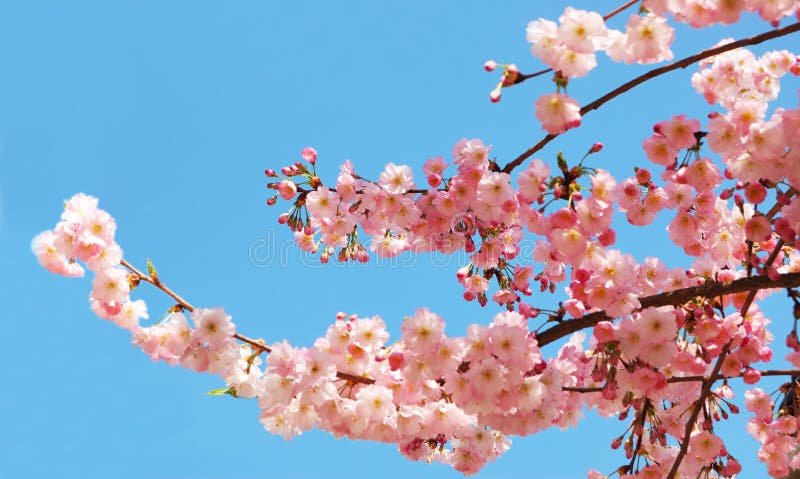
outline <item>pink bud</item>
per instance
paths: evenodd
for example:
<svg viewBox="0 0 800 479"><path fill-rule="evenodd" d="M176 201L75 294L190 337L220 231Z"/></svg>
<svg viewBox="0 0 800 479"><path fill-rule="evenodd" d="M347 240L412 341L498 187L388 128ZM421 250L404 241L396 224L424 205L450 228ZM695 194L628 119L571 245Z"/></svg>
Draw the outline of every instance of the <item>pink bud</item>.
<svg viewBox="0 0 800 479"><path fill-rule="evenodd" d="M596 142L592 145L592 146L589 151L591 153L596 153L602 150L604 145L602 144L604 143Z"/></svg>
<svg viewBox="0 0 800 479"><path fill-rule="evenodd" d="M437 174L429 174L431 175L427 175L427 180L430 187L434 188L438 187L441 183L442 179L441 175Z"/></svg>
<svg viewBox="0 0 800 479"><path fill-rule="evenodd" d="M767 276L773 281L778 281L780 278L780 274L775 267L771 267L767 269Z"/></svg>
<svg viewBox="0 0 800 479"><path fill-rule="evenodd" d="M112 301L107 303L101 303L101 305L105 311L109 316L116 316L121 312L122 308L122 304L116 301Z"/></svg>
<svg viewBox="0 0 800 479"><path fill-rule="evenodd" d="M611 401L617 399L617 389L616 384L612 383L608 383L601 391L601 395L603 399Z"/></svg>
<svg viewBox="0 0 800 479"><path fill-rule="evenodd" d="M277 200L277 195L274 196L269 198L266 200L267 205L272 206L276 204Z"/></svg>
<svg viewBox="0 0 800 479"><path fill-rule="evenodd" d="M612 229L608 229L599 236L598 235L598 239L599 243L603 246L609 246L614 244L616 240L616 232Z"/></svg>
<svg viewBox="0 0 800 479"><path fill-rule="evenodd" d="M651 179L651 174L649 170L645 168L639 168L635 174L637 180L640 185L646 185L650 183Z"/></svg>
<svg viewBox="0 0 800 479"><path fill-rule="evenodd" d="M389 363L391 371L396 371L402 367L405 361L403 352L395 351L390 354L388 358Z"/></svg>
<svg viewBox="0 0 800 479"><path fill-rule="evenodd" d="M289 213L282 213L278 218L278 223L281 224L286 224L288 221L289 217Z"/></svg>
<svg viewBox="0 0 800 479"><path fill-rule="evenodd" d="M487 72L491 72L495 70L497 66L496 62L493 60L489 60L484 63L484 68Z"/></svg>
<svg viewBox="0 0 800 479"><path fill-rule="evenodd" d="M741 472L742 468L739 462L735 458L730 458L725 466L721 472L726 477L733 477L737 475Z"/></svg>
<svg viewBox="0 0 800 479"><path fill-rule="evenodd" d="M317 157L317 153L315 149L311 147L307 147L302 150L301 155L304 160L313 165L316 161Z"/></svg>
<svg viewBox="0 0 800 479"><path fill-rule="evenodd" d="M278 176L276 172L272 169L266 169L264 172L267 177L276 177Z"/></svg>
<svg viewBox="0 0 800 479"><path fill-rule="evenodd" d="M475 251L475 244L471 236L466 236L466 240L464 249L466 253L471 253Z"/></svg>
<svg viewBox="0 0 800 479"><path fill-rule="evenodd" d="M747 384L751 385L756 383L761 379L761 374L759 371L752 368L748 368L744 373L742 377L743 377L743 381Z"/></svg>
<svg viewBox="0 0 800 479"><path fill-rule="evenodd" d="M786 346L796 351L800 351L800 343L797 336L796 332L793 331L787 335L786 340Z"/></svg>
<svg viewBox="0 0 800 479"><path fill-rule="evenodd" d="M281 197L285 200L291 200L297 192L297 188L294 182L289 180L282 180L278 186L278 190Z"/></svg>
<svg viewBox="0 0 800 479"><path fill-rule="evenodd" d="M490 101L493 103L498 103L501 99L501 88L497 88L490 92Z"/></svg>
<svg viewBox="0 0 800 479"><path fill-rule="evenodd" d="M608 321L600 321L595 327L593 333L594 337L601 343L609 342L614 340L614 328L612 323Z"/></svg>
<svg viewBox="0 0 800 479"><path fill-rule="evenodd" d="M470 302L476 299L476 297L477 297L475 293L471 291L465 291L462 295L462 296L466 301Z"/></svg>

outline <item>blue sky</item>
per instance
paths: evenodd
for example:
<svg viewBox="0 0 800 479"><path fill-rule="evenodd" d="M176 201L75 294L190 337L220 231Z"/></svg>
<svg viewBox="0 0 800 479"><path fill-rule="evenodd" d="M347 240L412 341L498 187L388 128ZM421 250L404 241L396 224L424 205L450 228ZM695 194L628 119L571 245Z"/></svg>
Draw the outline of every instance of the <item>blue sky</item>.
<svg viewBox="0 0 800 479"><path fill-rule="evenodd" d="M336 439L315 430L289 442L262 431L255 402L203 395L221 384L218 380L152 362L130 345L127 333L94 317L88 307L89 279L69 280L51 275L39 268L29 250L31 237L56 223L63 200L80 191L96 196L119 223L117 237L129 260L141 267L151 255L164 281L196 305L225 307L246 335L307 345L324 332L338 311L383 317L396 337L402 317L424 305L444 316L451 334L461 334L471 322L488 322L497 310L463 302L454 275L463 260L423 256L383 265L322 267L287 246L290 234L274 222L284 206L266 208L263 170L296 161L304 145L317 148L322 179L333 182L340 163L349 157L362 175L375 177L387 162L412 165L419 172L426 157L447 154L460 137L482 137L502 165L544 136L532 113L536 96L551 89L546 77L506 91L497 106L487 101L497 77L481 70L485 59L518 63L524 72L540 69L524 40L526 22L540 17L557 18L564 6L559 2L503 2L502 8L478 1L338 2L83 1L0 1L0 233L5 347L0 349L3 384L0 405L0 477L240 478L385 477L459 477L447 467L408 462L390 446ZM655 80L587 116L581 129L564 135L537 156L553 164L557 150L576 160L596 140L607 144L593 165L622 175L644 159L640 146L654 122L685 112L702 119L710 110L688 84L692 69ZM618 421L600 422L592 414L580 428L515 439L512 449L478 477L582 477L591 466L609 472L624 459L609 452L608 443L625 428ZM666 240L661 223L648 230L619 235L619 246L639 257L660 253L671 266L688 264ZM614 66L603 58L591 78L572 82L570 94L585 103L645 69ZM674 49L678 58L725 36L742 37L769 29L749 16L745 24L701 33L681 29ZM755 442L739 430L730 447L750 471L764 471L753 460ZM146 288L139 291L157 318L171 303ZM797 80L786 80L783 103L796 107ZM610 12L616 3L582 1L571 4ZM774 42L770 49L797 45L796 37Z"/></svg>

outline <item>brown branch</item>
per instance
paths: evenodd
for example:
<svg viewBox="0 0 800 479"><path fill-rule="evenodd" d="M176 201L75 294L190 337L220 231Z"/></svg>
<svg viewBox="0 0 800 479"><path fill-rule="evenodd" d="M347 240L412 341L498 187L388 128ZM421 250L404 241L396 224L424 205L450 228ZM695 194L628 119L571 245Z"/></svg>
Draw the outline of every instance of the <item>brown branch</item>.
<svg viewBox="0 0 800 479"><path fill-rule="evenodd" d="M672 377L667 379L667 383L678 383L704 381L716 381L742 378L742 375L736 376L725 376L719 374L713 377L709 376L692 376ZM759 370L760 376L800 376L800 370ZM568 392L589 393L602 392L604 387L565 387L561 390Z"/></svg>
<svg viewBox="0 0 800 479"><path fill-rule="evenodd" d="M589 112L597 109L605 103L618 96L651 79L675 70L685 68L703 59L745 46L755 45L776 38L800 31L800 22L790 25L709 49L664 66L653 69L629 81L581 108L580 112L583 117ZM502 168L502 172L509 173L532 155L540 150L559 135L548 134L543 139Z"/></svg>
<svg viewBox="0 0 800 479"><path fill-rule="evenodd" d="M742 278L727 283L711 282L702 285L674 290L640 298L641 309L671 305L679 305L687 302L696 297L712 298L718 296L765 289L782 288L790 288L800 286L800 273L787 273L779 276L778 280L772 280L766 276L761 276ZM539 347L553 342L575 332L595 325L601 321L614 319L601 310L580 317L562 322L537 335Z"/></svg>
<svg viewBox="0 0 800 479"><path fill-rule="evenodd" d="M630 7L637 3L638 3L639 0L630 0L630 1L609 13L604 16L603 15L603 20L606 21Z"/></svg>
<svg viewBox="0 0 800 479"><path fill-rule="evenodd" d="M120 260L120 264L132 273L141 281L147 282L158 288L176 301L182 308L191 312L195 309L192 305L161 282L160 280L154 279L140 271L123 258Z"/></svg>
<svg viewBox="0 0 800 479"><path fill-rule="evenodd" d="M337 372L336 375L337 378L348 381L352 383L359 383L367 385L373 384L377 381L372 378L350 374L349 373Z"/></svg>

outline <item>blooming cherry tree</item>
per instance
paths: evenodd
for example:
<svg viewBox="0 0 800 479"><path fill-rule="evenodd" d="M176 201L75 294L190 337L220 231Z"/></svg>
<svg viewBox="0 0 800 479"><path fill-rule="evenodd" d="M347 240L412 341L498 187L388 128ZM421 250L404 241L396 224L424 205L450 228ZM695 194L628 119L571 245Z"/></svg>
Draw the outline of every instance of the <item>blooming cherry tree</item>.
<svg viewBox="0 0 800 479"><path fill-rule="evenodd" d="M355 164L345 161L336 179L317 177L318 152L307 146L297 162L265 172L271 192L266 204L286 209L276 220L292 230L297 245L326 264L425 252L466 253L469 259L454 272L465 300L494 311L460 337L447 334L443 317L421 306L402 321L400 337L391 341L382 318L339 314L320 338L305 348L282 341L268 343L243 334L223 309L196 307L165 284L150 261L143 271L127 261L115 239L116 223L93 197L79 193L66 202L58 225L34 238L32 248L43 268L66 277L94 273L89 307L99 316L131 332L133 343L153 360L219 376L225 386L214 393L257 400L264 429L288 439L315 427L339 437L394 443L402 455L413 460L442 462L471 475L511 447L510 436L526 436L551 427L577 427L584 407L628 425L609 445L623 458L612 474L589 470L588 478L735 477L742 468L714 427L743 407L751 415L746 429L760 444L758 455L774 478L799 469L800 349L796 326L800 311L800 109L770 109L786 74L800 75L798 53L780 50L757 56L744 47L800 31L800 23L779 27L784 17L800 16L800 1L629 1L607 15L567 7L557 21L532 20L526 31L532 54L549 69L526 75L515 65L487 61L485 68L502 76L489 98L499 102L502 90L553 72L553 90L543 83L534 114L546 134L541 141L504 165L492 156L492 146L479 139L458 140L449 155L430 157L416 176L412 166L388 163L375 181L360 175ZM629 177L616 177L591 163L603 144L587 145L583 158L533 158L548 142L581 125L583 116L649 79L696 64L692 85L710 106L707 121L678 114L654 124L652 135L642 139L641 163ZM742 40L727 40L687 58L652 69L582 107L567 92L569 82L591 74L601 50L615 62L650 64L672 60L673 22L685 22L696 28L733 23L752 11L772 26L766 33ZM684 267L669 268L657 257L639 260L615 247L618 227L612 217L622 211L630 225L641 228L665 217L669 239L687 255ZM147 305L134 295L144 282L167 294L175 304L157 321L148 321ZM786 317L769 319L758 303L780 290L788 296ZM785 338L793 370L772 368L774 337ZM772 395L757 386L765 376L783 377L785 383ZM520 245L525 237L536 241L532 255L523 254ZM741 399L728 384L736 380L749 387ZM554 293L550 305L532 297L534 291ZM561 342L555 354L543 354L542 347Z"/></svg>

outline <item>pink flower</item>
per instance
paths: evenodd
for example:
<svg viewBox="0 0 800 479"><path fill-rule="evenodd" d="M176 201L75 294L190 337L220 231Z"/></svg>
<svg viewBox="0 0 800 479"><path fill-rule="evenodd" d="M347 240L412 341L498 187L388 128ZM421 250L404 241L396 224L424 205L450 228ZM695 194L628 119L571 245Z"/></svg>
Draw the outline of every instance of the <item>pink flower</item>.
<svg viewBox="0 0 800 479"><path fill-rule="evenodd" d="M279 183L278 188L279 193L284 200L290 200L294 197L297 192L297 188L294 182L290 180L284 180Z"/></svg>
<svg viewBox="0 0 800 479"><path fill-rule="evenodd" d="M55 236L53 232L49 230L40 234L33 239L31 245L31 249L36 256L40 265L50 272L70 277L80 277L84 275L84 269L74 261L66 257L55 245Z"/></svg>
<svg viewBox="0 0 800 479"><path fill-rule="evenodd" d="M771 421L773 404L771 400L770 395L759 388L756 388L745 391L745 406L747 410L755 414L757 419Z"/></svg>
<svg viewBox="0 0 800 479"><path fill-rule="evenodd" d="M536 102L536 116L538 120L542 122L542 128L551 134L558 134L562 133L568 129L580 126L581 122L580 108L577 102L566 95L557 93L542 95Z"/></svg>
<svg viewBox="0 0 800 479"><path fill-rule="evenodd" d="M92 290L91 297L96 300L102 303L124 303L128 298L130 291L127 271L121 268L112 268L98 272L95 276L92 283Z"/></svg>
<svg viewBox="0 0 800 479"><path fill-rule="evenodd" d="M366 386L356 394L356 411L360 417L366 419L367 421L382 422L386 417L394 415L396 407L393 401L392 391L386 387L374 384Z"/></svg>
<svg viewBox="0 0 800 479"><path fill-rule="evenodd" d="M528 163L527 168L518 176L518 189L520 198L530 204L535 201L540 197L550 173L550 167L539 159L534 159Z"/></svg>
<svg viewBox="0 0 800 479"><path fill-rule="evenodd" d="M407 346L415 350L420 351L432 350L444 337L444 322L441 317L431 312L427 308L422 308L417 310L413 317L406 317L401 326L402 335Z"/></svg>
<svg viewBox="0 0 800 479"><path fill-rule="evenodd" d="M699 460L700 464L704 465L710 463L722 453L723 445L722 440L717 436L707 431L703 431L692 436L689 443L690 447L690 454Z"/></svg>
<svg viewBox="0 0 800 479"><path fill-rule="evenodd" d="M460 172L462 168L473 169L478 169L483 170L488 166L489 152L492 145L484 145L480 139L475 139L469 140L462 138L453 146L452 154L454 161L459 167Z"/></svg>
<svg viewBox="0 0 800 479"><path fill-rule="evenodd" d="M407 190L415 188L413 177L410 167L406 165L402 165L398 166L393 163L388 163L383 171L380 175L377 183L389 193L394 194L401 194L406 192Z"/></svg>
<svg viewBox="0 0 800 479"><path fill-rule="evenodd" d="M750 218L745 225L745 233L748 240L755 242L761 242L766 241L772 237L772 229L769 220L763 215L759 214Z"/></svg>
<svg viewBox="0 0 800 479"><path fill-rule="evenodd" d="M659 133L665 136L667 143L671 149L678 150L690 148L696 144L697 140L694 134L701 129L699 121L695 119L687 119L685 115L678 115L672 117L671 121L665 121L657 123L654 128Z"/></svg>
<svg viewBox="0 0 800 479"><path fill-rule="evenodd" d="M699 192L704 192L712 190L722 182L722 176L718 167L707 158L702 158L695 161L687 168L685 177L687 182L691 185Z"/></svg>
<svg viewBox="0 0 800 479"><path fill-rule="evenodd" d="M327 187L323 186L308 194L306 198L306 206L311 214L313 216L317 218L330 218L336 215L337 207L339 203L339 198L335 192L330 191Z"/></svg>
<svg viewBox="0 0 800 479"><path fill-rule="evenodd" d="M674 39L674 30L667 23L666 19L658 15L648 14L644 16L634 14L629 17L624 34L617 32L612 36L612 41L606 51L614 61L623 61L629 64L634 62L648 64L672 59L673 55L669 47Z"/></svg>
<svg viewBox="0 0 800 479"><path fill-rule="evenodd" d="M581 10L577 10L571 7L566 7L559 19L560 24L557 31L558 39L563 43L565 47L577 53L592 53L601 47L605 38L607 31L603 18L596 12Z"/></svg>
<svg viewBox="0 0 800 479"><path fill-rule="evenodd" d="M216 308L212 309L196 309L191 312L191 317L195 324L195 328L193 336L198 342L208 344L211 349L218 351L230 344L234 341L235 325L232 323L230 315L226 314L222 308Z"/></svg>
<svg viewBox="0 0 800 479"><path fill-rule="evenodd" d="M301 155L303 159L311 164L315 164L317 157L317 152L314 148L310 147L306 147L302 149Z"/></svg>
<svg viewBox="0 0 800 479"><path fill-rule="evenodd" d="M408 240L403 236L390 236L374 237L370 245L370 250L376 253L379 257L390 258L398 255L409 248Z"/></svg>

